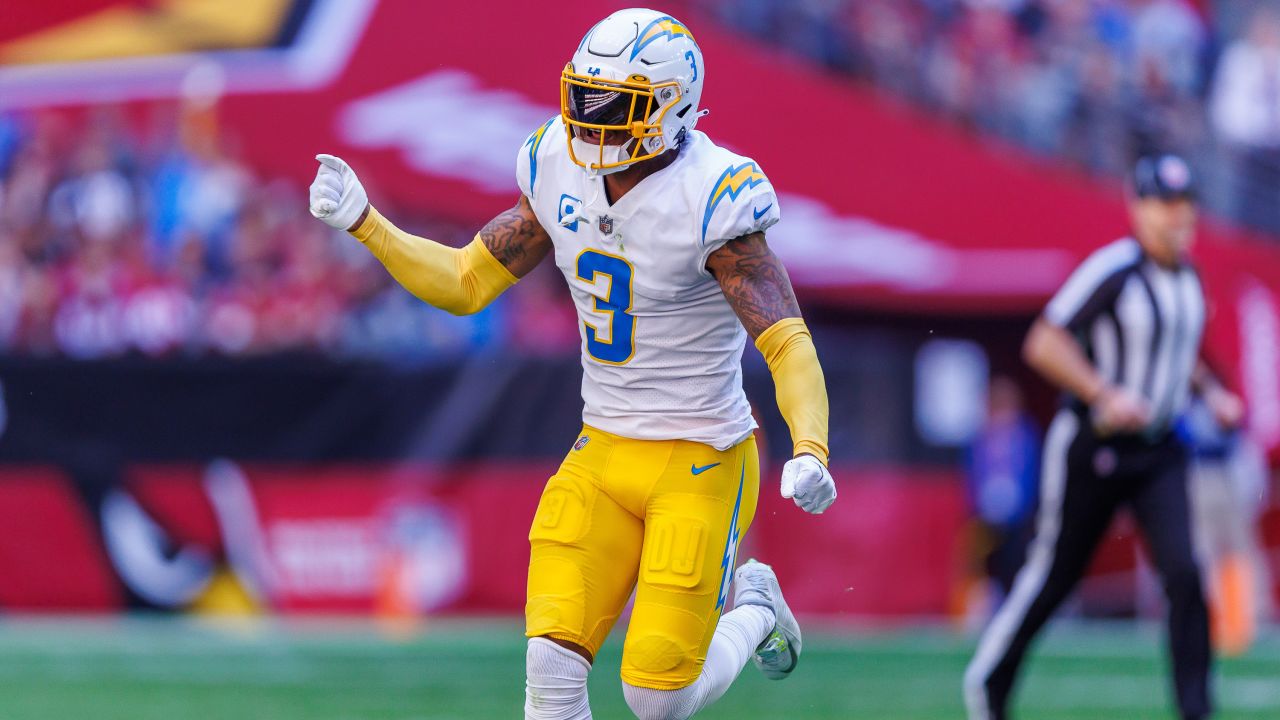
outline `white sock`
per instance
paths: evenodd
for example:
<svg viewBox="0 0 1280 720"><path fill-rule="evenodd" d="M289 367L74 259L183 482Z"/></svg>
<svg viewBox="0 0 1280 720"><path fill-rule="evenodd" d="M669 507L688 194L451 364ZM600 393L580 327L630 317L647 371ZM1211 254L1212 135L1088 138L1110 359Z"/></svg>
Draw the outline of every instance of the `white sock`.
<svg viewBox="0 0 1280 720"><path fill-rule="evenodd" d="M762 606L746 605L737 608L721 617L708 650L701 674L691 685L675 690L659 690L633 686L624 682L624 695L630 708L640 720L684 720L719 699L729 688L758 646L773 629L776 618L771 610Z"/></svg>
<svg viewBox="0 0 1280 720"><path fill-rule="evenodd" d="M535 637L528 641L526 660L526 687L525 720L592 720L587 693L587 678L591 665L584 657L545 638Z"/></svg>

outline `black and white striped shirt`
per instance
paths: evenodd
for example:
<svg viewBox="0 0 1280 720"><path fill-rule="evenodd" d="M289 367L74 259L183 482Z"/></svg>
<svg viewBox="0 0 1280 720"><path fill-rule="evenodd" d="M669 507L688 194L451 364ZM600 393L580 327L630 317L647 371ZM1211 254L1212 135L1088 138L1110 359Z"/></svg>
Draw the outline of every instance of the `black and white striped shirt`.
<svg viewBox="0 0 1280 720"><path fill-rule="evenodd" d="M1153 417L1144 434L1151 436L1164 433L1184 410L1189 396L1190 380L1196 366L1206 313L1202 288L1196 271L1186 263L1173 270L1160 265L1145 254L1137 240L1125 237L1094 252L1076 270L1048 304L1043 315L1047 321L1074 333L1099 373L1110 383L1127 388L1147 399ZM1078 398L1072 403L1079 412L1085 410Z"/></svg>

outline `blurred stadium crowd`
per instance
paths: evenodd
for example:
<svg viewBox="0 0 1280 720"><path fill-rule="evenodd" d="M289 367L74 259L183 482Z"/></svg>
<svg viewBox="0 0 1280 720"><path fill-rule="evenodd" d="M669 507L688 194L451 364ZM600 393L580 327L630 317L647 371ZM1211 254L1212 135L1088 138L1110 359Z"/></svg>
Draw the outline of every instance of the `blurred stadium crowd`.
<svg viewBox="0 0 1280 720"><path fill-rule="evenodd" d="M454 319L413 300L354 242L310 219L297 183L263 178L238 154L235 137L218 126L215 108L157 104L143 122L109 106L79 115L45 111L0 116L0 352L96 358L129 354L213 353L235 355L301 350L344 356L429 360L508 343L539 354L573 352L575 324L554 272L538 272L484 314ZM721 22L860 78L885 92L927 107L954 122L1105 175L1120 175L1135 152L1154 145L1180 149L1196 158L1209 209L1258 229L1280 234L1280 9L1275 3L1164 0L707 0ZM423 232L460 245L473 230L433 220Z"/></svg>
<svg viewBox="0 0 1280 720"><path fill-rule="evenodd" d="M306 215L304 191L288 181L261 179L237 154L234 136L219 130L211 110L158 104L143 129L109 106L78 117L51 112L0 116L0 352L36 355L58 354L87 359L129 354L217 353L233 355L317 349L343 356L447 357L504 337L503 306L470 318L454 318L431 310L399 289L369 254L348 238L329 230Z"/></svg>
<svg viewBox="0 0 1280 720"><path fill-rule="evenodd" d="M1210 209L1265 232L1280 233L1280 43L1280 6L1274 3L1231 0L792 0L714 0L721 21L921 104L951 120L1014 141L1038 153L1062 157L1097 174L1121 175L1135 156L1154 147L1177 150L1194 157L1205 181L1205 202Z"/></svg>

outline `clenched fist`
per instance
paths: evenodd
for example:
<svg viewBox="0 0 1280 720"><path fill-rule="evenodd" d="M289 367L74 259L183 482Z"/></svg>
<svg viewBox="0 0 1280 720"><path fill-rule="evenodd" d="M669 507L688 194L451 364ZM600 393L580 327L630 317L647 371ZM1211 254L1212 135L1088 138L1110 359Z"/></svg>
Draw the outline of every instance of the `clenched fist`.
<svg viewBox="0 0 1280 720"><path fill-rule="evenodd" d="M310 212L314 217L339 230L349 230L354 228L368 204L367 194L355 173L346 162L335 156L320 153L315 159L320 163L315 180L309 188Z"/></svg>
<svg viewBox="0 0 1280 720"><path fill-rule="evenodd" d="M793 499L797 506L809 513L820 514L836 500L837 493L833 478L825 465L812 455L802 455L789 461L784 465L781 480L781 497Z"/></svg>

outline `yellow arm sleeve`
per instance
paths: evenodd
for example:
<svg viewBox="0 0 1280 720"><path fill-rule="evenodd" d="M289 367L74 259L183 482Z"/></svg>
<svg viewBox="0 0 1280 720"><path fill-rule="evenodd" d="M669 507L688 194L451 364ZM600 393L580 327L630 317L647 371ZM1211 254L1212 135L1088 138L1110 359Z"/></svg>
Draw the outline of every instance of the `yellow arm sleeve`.
<svg viewBox="0 0 1280 720"><path fill-rule="evenodd" d="M401 231L371 206L367 218L352 234L374 254L400 284L420 299L436 307L456 315L472 314L484 308L518 279L491 254L478 236L463 249L453 248Z"/></svg>
<svg viewBox="0 0 1280 720"><path fill-rule="evenodd" d="M791 432L794 456L809 452L824 463L828 464L828 398L823 374L810 333L802 318L788 318L779 321L764 331L756 340L756 345L764 357L774 379L778 407Z"/></svg>

